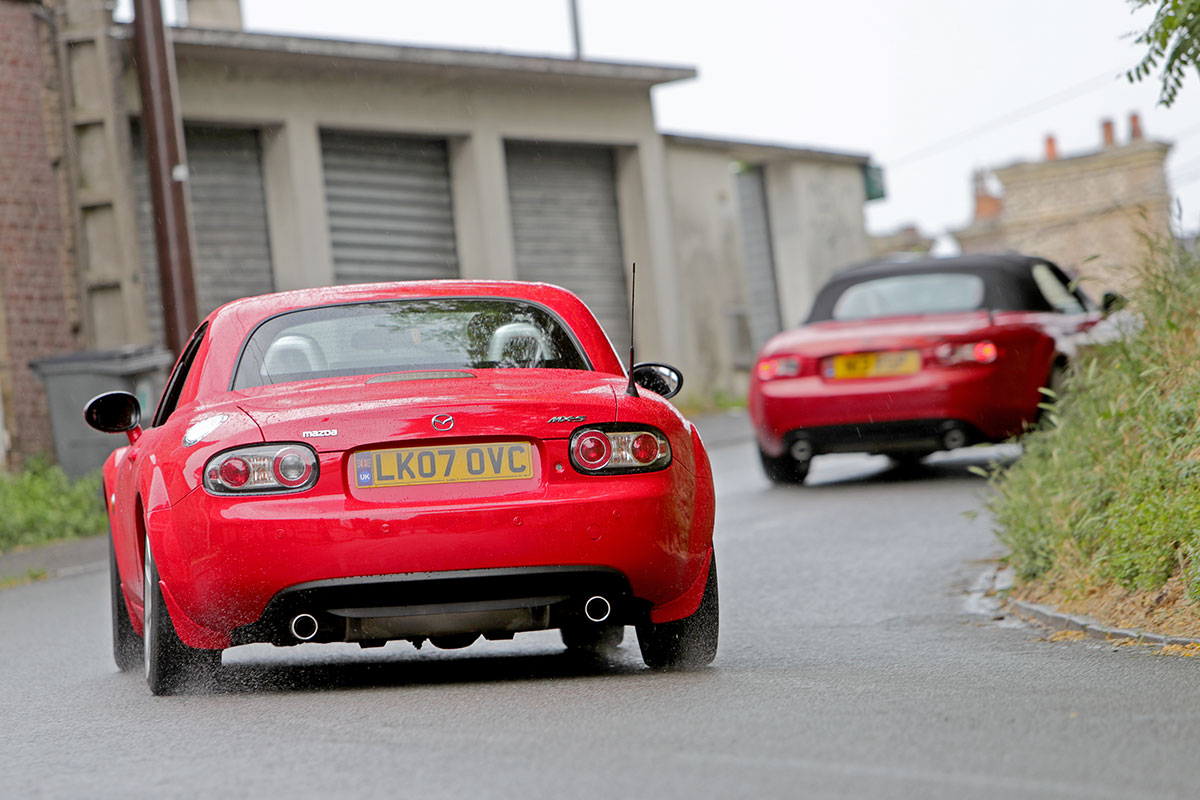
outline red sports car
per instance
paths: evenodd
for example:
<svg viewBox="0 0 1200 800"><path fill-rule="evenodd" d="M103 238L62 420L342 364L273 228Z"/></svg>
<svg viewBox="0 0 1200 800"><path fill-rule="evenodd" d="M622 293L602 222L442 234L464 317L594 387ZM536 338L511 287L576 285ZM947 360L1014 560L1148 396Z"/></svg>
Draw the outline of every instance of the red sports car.
<svg viewBox="0 0 1200 800"><path fill-rule="evenodd" d="M1055 264L1040 258L1011 254L867 263L836 274L817 294L810 316L802 327L777 334L761 350L752 376L748 402L765 473L773 482L803 483L814 455L842 452L886 453L900 460L917 460L935 451L1006 439L1024 431L1038 416L1043 387L1056 387L1081 338L1104 316ZM1106 310L1120 303L1117 295L1105 295Z"/></svg>
<svg viewBox="0 0 1200 800"><path fill-rule="evenodd" d="M112 540L113 655L122 670L144 665L150 689L160 695L205 682L220 665L222 649L248 643L356 642L368 648L396 639L450 648L527 631L558 629L567 648L599 648L621 642L625 625L635 625L643 659L653 669L691 668L711 663L717 649L718 593L713 547L714 495L709 460L696 430L665 398L677 392L683 377L672 366L640 363L630 379L596 319L576 296L558 287L530 283L452 281L362 285L294 291L235 301L215 311L199 326L178 359L150 425L142 428L137 400L125 392L100 395L84 412L92 427L129 436L102 467Z"/></svg>

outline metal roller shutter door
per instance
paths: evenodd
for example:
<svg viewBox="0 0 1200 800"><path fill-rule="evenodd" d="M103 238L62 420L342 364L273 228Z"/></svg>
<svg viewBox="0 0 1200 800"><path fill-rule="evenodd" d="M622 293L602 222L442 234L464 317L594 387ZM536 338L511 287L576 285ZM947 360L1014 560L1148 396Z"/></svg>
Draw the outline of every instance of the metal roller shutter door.
<svg viewBox="0 0 1200 800"><path fill-rule="evenodd" d="M782 328L763 172L761 167L752 167L737 174L737 183L747 278L748 319L753 349L755 355L770 337L779 332Z"/></svg>
<svg viewBox="0 0 1200 800"><path fill-rule="evenodd" d="M629 320L628 299L619 225L613 153L606 147L508 142L505 146L517 273L521 280L551 282L573 291L588 304L616 346L627 346Z"/></svg>
<svg viewBox="0 0 1200 800"><path fill-rule="evenodd" d="M257 130L213 128L188 126L184 131L189 169L190 204L194 236L195 262L193 271L200 318L227 301L274 291L259 135ZM141 135L135 124L133 135L133 164L141 256L144 275L149 324L153 342L164 343L160 281L155 247L148 175Z"/></svg>
<svg viewBox="0 0 1200 800"><path fill-rule="evenodd" d="M459 277L456 247L446 141L380 135L322 132L321 139L325 190L336 284Z"/></svg>

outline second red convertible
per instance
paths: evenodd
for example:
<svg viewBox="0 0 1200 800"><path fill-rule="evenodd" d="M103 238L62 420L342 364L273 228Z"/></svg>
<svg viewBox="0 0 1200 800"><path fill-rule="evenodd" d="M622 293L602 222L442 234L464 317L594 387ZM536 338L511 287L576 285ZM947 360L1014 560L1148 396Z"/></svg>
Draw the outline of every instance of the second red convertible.
<svg viewBox="0 0 1200 800"><path fill-rule="evenodd" d="M868 263L838 273L818 292L809 318L803 326L773 336L759 354L749 393L749 407L766 476L779 483L804 482L813 457L824 453L855 452L886 454L900 460L917 460L935 451L984 442L998 442L1022 432L1037 419L1045 387L1056 388L1080 341L1104 315L1054 264L1037 257L1008 254ZM1120 304L1118 295L1107 295L1104 304L1107 310Z"/></svg>
<svg viewBox="0 0 1200 800"><path fill-rule="evenodd" d="M92 427L129 436L102 468L110 523L114 655L122 670L144 666L152 692L169 693L206 681L220 664L222 649L248 643L356 642L367 648L398 639L450 648L535 630L559 629L567 648L592 649L620 642L625 625L635 625L644 662L657 669L695 668L712 662L718 644L718 591L713 545L714 495L708 456L694 427L666 400L682 383L678 371L661 363L636 366L632 382L595 318L579 299L565 290L542 284L455 281L351 286L297 291L235 301L210 314L184 348L151 421L143 428L136 398L119 392L99 396L85 410Z"/></svg>

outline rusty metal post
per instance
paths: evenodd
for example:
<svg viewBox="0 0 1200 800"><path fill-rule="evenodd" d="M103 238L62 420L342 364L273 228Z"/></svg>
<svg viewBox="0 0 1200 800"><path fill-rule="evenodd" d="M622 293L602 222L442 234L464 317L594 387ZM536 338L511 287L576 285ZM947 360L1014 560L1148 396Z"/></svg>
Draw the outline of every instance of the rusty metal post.
<svg viewBox="0 0 1200 800"><path fill-rule="evenodd" d="M172 74L173 54L164 30L160 0L133 0L135 55L142 106L142 126L145 137L158 267L161 280L164 327L167 348L178 355L198 322L190 228L188 223L186 189L188 177L181 125L177 114Z"/></svg>

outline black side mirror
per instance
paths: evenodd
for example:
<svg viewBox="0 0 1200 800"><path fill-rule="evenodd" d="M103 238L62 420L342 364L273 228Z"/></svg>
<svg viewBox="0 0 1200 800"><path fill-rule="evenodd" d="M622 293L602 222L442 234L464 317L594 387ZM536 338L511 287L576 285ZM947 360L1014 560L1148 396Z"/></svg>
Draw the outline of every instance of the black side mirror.
<svg viewBox="0 0 1200 800"><path fill-rule="evenodd" d="M1114 291L1107 291L1103 294L1102 301L1102 310L1107 314L1118 311L1125 307L1127 301L1123 295Z"/></svg>
<svg viewBox="0 0 1200 800"><path fill-rule="evenodd" d="M107 433L127 433L138 430L140 423L140 405L135 395L122 391L115 391L99 395L91 400L84 409L84 418L88 425L99 431Z"/></svg>
<svg viewBox="0 0 1200 800"><path fill-rule="evenodd" d="M645 362L637 364L633 367L633 380L640 387L666 398L674 397L681 389L683 385L683 376L677 368L669 365L660 363Z"/></svg>

